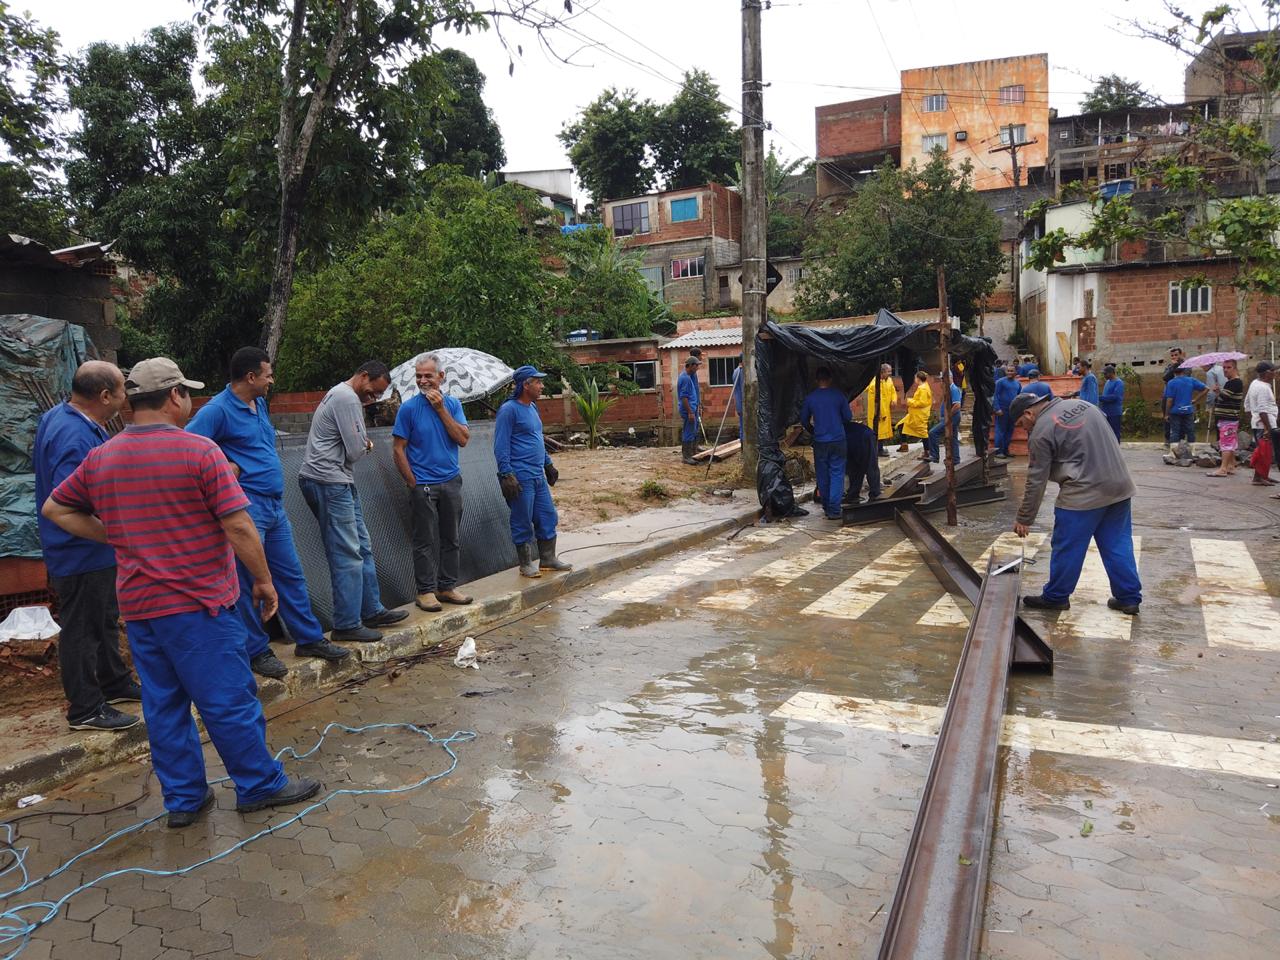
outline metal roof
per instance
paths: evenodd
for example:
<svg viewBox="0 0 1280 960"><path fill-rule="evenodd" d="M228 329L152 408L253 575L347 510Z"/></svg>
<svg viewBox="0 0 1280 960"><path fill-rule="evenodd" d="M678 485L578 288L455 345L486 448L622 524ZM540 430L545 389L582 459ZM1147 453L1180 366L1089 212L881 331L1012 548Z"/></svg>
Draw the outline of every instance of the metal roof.
<svg viewBox="0 0 1280 960"><path fill-rule="evenodd" d="M660 345L658 349L662 350L675 349L687 349L695 347L728 346L742 344L741 326L735 328L691 331Z"/></svg>
<svg viewBox="0 0 1280 960"><path fill-rule="evenodd" d="M0 233L0 261L49 269L77 268L87 263L100 261L111 248L112 244L91 243L55 250L35 240L16 234Z"/></svg>

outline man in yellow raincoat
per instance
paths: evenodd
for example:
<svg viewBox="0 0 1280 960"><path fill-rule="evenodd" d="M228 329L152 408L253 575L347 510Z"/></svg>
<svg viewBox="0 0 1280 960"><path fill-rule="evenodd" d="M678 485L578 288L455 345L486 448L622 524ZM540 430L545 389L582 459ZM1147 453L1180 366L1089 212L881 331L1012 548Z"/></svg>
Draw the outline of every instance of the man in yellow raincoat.
<svg viewBox="0 0 1280 960"><path fill-rule="evenodd" d="M874 381L868 388L865 397L865 407L867 411L867 425L876 432L878 443L878 452L880 456L889 456L884 446L884 441L891 439L893 435L893 427L890 410L897 400L896 390L891 376L892 368L888 363L881 365L879 375L879 389L880 393L878 415L876 409L876 395L877 385Z"/></svg>
<svg viewBox="0 0 1280 960"><path fill-rule="evenodd" d="M914 440L924 443L928 436L930 415L932 404L932 394L926 370L919 370L916 375L915 391L909 395L907 401L907 414L899 423L905 446Z"/></svg>

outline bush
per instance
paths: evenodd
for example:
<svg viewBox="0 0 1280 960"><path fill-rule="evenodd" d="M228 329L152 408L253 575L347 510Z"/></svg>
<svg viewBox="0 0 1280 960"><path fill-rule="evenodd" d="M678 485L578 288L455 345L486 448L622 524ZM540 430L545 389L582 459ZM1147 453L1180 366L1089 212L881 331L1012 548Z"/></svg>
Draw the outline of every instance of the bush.
<svg viewBox="0 0 1280 960"><path fill-rule="evenodd" d="M666 487L660 482L654 479L650 479L643 482L639 488L639 495L642 499L649 500L666 500L670 498L670 493Z"/></svg>

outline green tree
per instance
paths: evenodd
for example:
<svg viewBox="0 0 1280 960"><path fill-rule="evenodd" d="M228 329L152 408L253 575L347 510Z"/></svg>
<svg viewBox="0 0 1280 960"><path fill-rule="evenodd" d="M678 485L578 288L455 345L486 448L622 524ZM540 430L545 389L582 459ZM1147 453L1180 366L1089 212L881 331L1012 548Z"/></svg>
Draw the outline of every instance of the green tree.
<svg viewBox="0 0 1280 960"><path fill-rule="evenodd" d="M638 100L634 90L619 91L610 87L587 106L575 120L565 124L557 137L565 147L578 178L597 207L606 200L638 195L648 192L654 183L654 170L646 155L657 110L650 100Z"/></svg>
<svg viewBox="0 0 1280 960"><path fill-rule="evenodd" d="M480 177L499 169L507 162L501 133L491 111L482 98L486 79L470 56L456 49L445 49L429 58L427 63L439 71L444 92L437 104L425 97L429 114L425 121L427 140L422 149L424 164L447 164L459 167L471 177Z"/></svg>
<svg viewBox="0 0 1280 960"><path fill-rule="evenodd" d="M1080 113L1093 113L1155 105L1160 103L1159 99L1145 91L1139 82L1127 80L1117 74L1109 74L1098 78L1095 82L1093 90L1080 102Z"/></svg>
<svg viewBox="0 0 1280 960"><path fill-rule="evenodd" d="M607 338L647 336L651 334L655 323L667 315L667 307L650 289L640 271L641 259L639 252L624 248L601 226L568 234L561 242L561 254L566 264L566 274L557 284L554 334L561 339L571 330L584 328L598 331Z"/></svg>
<svg viewBox="0 0 1280 960"><path fill-rule="evenodd" d="M944 268L951 309L965 321L974 315L979 298L993 289L1004 262L1000 248L998 219L972 189L970 163L956 168L945 154L938 150L922 168L913 163L902 171L887 162L861 187L849 207L821 216L804 252L810 263L797 295L797 306L805 317L818 318L868 314L882 307L903 310L937 306L936 269Z"/></svg>
<svg viewBox="0 0 1280 960"><path fill-rule="evenodd" d="M768 215L766 231L767 256L772 257L800 255L809 231L804 200L794 193L792 187L798 175L807 171L810 166L803 158L788 160L779 157L772 144L765 158L763 177L765 202ZM735 162L735 174L730 181L733 185L741 187L743 175L741 160Z"/></svg>
<svg viewBox="0 0 1280 960"><path fill-rule="evenodd" d="M543 266L544 244L536 233L536 221L545 213L530 190L511 184L489 190L469 178L454 176L440 183L420 209L380 219L367 229L347 252L299 281L279 359L282 389L316 388L331 384L371 356L395 364L421 351L446 346L466 346L490 352L513 366L526 362L562 366L553 346L545 308L554 278Z"/></svg>
<svg viewBox="0 0 1280 960"><path fill-rule="evenodd" d="M650 141L657 172L663 177L664 189L671 190L697 186L710 182L725 182L734 175L736 163L741 155L741 139L737 129L728 118L729 108L719 100L720 89L705 71L695 70L684 74L681 88L670 102L658 110L653 123Z"/></svg>
<svg viewBox="0 0 1280 960"><path fill-rule="evenodd" d="M1094 209L1086 229L1072 233L1058 227L1034 242L1027 265L1044 271L1065 260L1066 249L1097 250L1123 241L1146 240L1195 258L1219 257L1237 264L1229 284L1238 291L1234 338L1237 349L1244 349L1250 297L1257 295L1280 296L1280 205L1268 190L1268 182L1280 164L1273 143L1274 117L1280 95L1280 0L1262 0L1262 24L1250 15L1251 37L1243 48L1223 39L1244 32L1230 4L1211 8L1198 18L1169 6L1174 21L1168 25L1133 23L1138 32L1189 59L1195 58L1200 69L1240 85L1239 95L1225 100L1217 117L1192 117L1185 151L1155 159L1138 170L1139 181L1158 190L1104 199L1096 188L1083 193ZM1230 190L1221 190L1223 172L1236 181ZM1204 277L1188 277L1189 285L1207 282ZM1046 204L1038 204L1029 212L1039 216ZM1240 182L1247 188L1240 196Z"/></svg>
<svg viewBox="0 0 1280 960"><path fill-rule="evenodd" d="M58 180L53 174L61 147L55 119L63 104L60 95L61 65L56 31L39 26L34 20L12 11L7 3L0 2L0 210L4 210L4 228L58 247L71 239L64 193Z"/></svg>

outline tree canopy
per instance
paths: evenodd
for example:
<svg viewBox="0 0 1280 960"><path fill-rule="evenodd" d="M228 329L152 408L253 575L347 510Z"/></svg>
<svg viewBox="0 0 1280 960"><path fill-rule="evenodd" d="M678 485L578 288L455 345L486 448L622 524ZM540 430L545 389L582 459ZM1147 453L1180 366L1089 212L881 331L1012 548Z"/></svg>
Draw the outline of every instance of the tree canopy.
<svg viewBox="0 0 1280 960"><path fill-rule="evenodd" d="M667 306L648 286L640 270L642 263L639 251L625 249L604 227L577 231L562 238L558 248L566 266L565 276L557 281L555 335L562 338L572 330L585 328L597 331L607 338L650 336L656 324L667 316Z"/></svg>
<svg viewBox="0 0 1280 960"><path fill-rule="evenodd" d="M1126 109L1159 104L1160 100L1147 92L1138 81L1128 80L1117 74L1108 74L1097 79L1091 92L1080 102L1080 113L1095 113Z"/></svg>
<svg viewBox="0 0 1280 960"><path fill-rule="evenodd" d="M710 182L725 182L735 174L735 164L741 156L740 134L728 118L728 107L719 100L719 88L705 71L695 70L685 74L681 88L670 102L656 112L650 139L656 170L663 180L664 189L671 190L697 186Z"/></svg>
<svg viewBox="0 0 1280 960"><path fill-rule="evenodd" d="M638 195L648 192L654 182L654 171L647 155L656 109L650 100L638 100L635 90L608 88L585 108L577 118L563 127L557 137L565 148L578 178L597 206L608 199Z"/></svg>
<svg viewBox="0 0 1280 960"><path fill-rule="evenodd" d="M862 185L847 208L820 217L804 252L810 263L797 295L797 307L806 318L820 318L868 314L882 307L904 310L937 306L936 267L944 267L951 310L965 321L975 315L979 298L991 292L1004 263L999 242L1000 232L997 218L971 187L971 164L954 167L945 154L938 150L922 168L914 162L904 170L887 163Z"/></svg>

